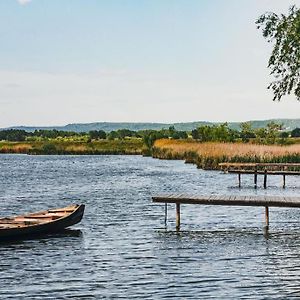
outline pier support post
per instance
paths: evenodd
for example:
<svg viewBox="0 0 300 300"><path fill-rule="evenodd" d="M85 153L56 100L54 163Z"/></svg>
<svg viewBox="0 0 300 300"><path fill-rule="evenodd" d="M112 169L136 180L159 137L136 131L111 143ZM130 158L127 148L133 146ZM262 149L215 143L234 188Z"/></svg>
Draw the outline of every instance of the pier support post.
<svg viewBox="0 0 300 300"><path fill-rule="evenodd" d="M254 179L254 187L257 188L257 168L255 168Z"/></svg>
<svg viewBox="0 0 300 300"><path fill-rule="evenodd" d="M269 227L269 208L267 205L265 208L265 219L266 225L265 227L268 231Z"/></svg>
<svg viewBox="0 0 300 300"><path fill-rule="evenodd" d="M166 201L165 206L165 226L167 226L167 213L168 205Z"/></svg>
<svg viewBox="0 0 300 300"><path fill-rule="evenodd" d="M238 173L238 183L239 189L241 186L241 175L242 174Z"/></svg>
<svg viewBox="0 0 300 300"><path fill-rule="evenodd" d="M176 203L176 231L179 231L180 229L180 203Z"/></svg>
<svg viewBox="0 0 300 300"><path fill-rule="evenodd" d="M286 178L284 173L283 178L283 188L287 187L286 186Z"/></svg>
<svg viewBox="0 0 300 300"><path fill-rule="evenodd" d="M264 175L264 189L268 188L267 187L267 171L265 168Z"/></svg>

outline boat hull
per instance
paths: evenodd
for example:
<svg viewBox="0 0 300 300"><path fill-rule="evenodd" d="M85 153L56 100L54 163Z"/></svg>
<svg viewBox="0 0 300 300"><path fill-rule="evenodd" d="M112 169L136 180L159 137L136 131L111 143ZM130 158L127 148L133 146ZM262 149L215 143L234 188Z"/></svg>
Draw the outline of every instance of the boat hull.
<svg viewBox="0 0 300 300"><path fill-rule="evenodd" d="M71 213L64 217L62 217L52 221L34 225L15 228L10 228L0 229L0 241L8 239L15 239L25 237L29 237L37 235L41 235L55 233L62 231L67 228L80 222L83 216L85 207L84 205L78 205L76 209Z"/></svg>

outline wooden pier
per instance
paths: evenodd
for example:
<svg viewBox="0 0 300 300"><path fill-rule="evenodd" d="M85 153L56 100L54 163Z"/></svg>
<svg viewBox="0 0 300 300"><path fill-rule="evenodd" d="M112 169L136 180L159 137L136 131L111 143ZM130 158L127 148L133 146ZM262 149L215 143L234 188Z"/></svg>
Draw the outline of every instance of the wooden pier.
<svg viewBox="0 0 300 300"><path fill-rule="evenodd" d="M158 203L165 203L165 224L167 220L167 203L174 203L176 206L176 230L179 231L180 229L181 219L180 208L181 204L208 205L236 206L260 206L265 207L265 222L266 224L265 229L269 229L269 207L279 207L300 208L300 197L290 197L268 196L228 196L224 195L220 196L193 196L175 195L171 195L159 196L152 197L153 202Z"/></svg>
<svg viewBox="0 0 300 300"><path fill-rule="evenodd" d="M258 175L263 175L263 185L266 190L267 186L267 175L278 175L283 176L283 188L287 187L286 186L286 175L296 176L300 175L300 163L220 163L219 166L223 169L225 173L238 174L238 184L241 188L241 175L246 174L250 174L254 175L254 187L257 188L257 181Z"/></svg>

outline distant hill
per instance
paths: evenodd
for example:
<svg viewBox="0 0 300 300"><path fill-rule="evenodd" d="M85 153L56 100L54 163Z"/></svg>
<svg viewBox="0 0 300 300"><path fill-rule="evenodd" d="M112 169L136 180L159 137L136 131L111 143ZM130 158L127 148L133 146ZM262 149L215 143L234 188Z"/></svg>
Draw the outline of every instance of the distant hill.
<svg viewBox="0 0 300 300"><path fill-rule="evenodd" d="M15 126L7 128L2 128L2 130L7 129L21 129L30 132L41 129L70 131L79 132L87 132L93 130L103 130L107 132L120 129L127 129L135 131L150 129L155 130L166 129L170 127L170 126L174 126L177 130L190 131L200 126L204 125L208 125L221 124L221 122L215 122L197 121L199 122L175 123L127 123L107 122L85 123L78 123L70 124L63 126ZM268 120L256 120L250 121L253 128L257 128L266 127L267 124L272 121L283 124L284 128L287 130L292 130L296 128L300 128L300 119L270 119ZM230 128L239 130L241 122L227 122Z"/></svg>

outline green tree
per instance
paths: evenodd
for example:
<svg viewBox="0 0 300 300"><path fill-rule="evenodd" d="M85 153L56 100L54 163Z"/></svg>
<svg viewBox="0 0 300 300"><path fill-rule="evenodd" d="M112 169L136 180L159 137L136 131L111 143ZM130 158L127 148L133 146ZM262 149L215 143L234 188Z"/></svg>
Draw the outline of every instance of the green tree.
<svg viewBox="0 0 300 300"><path fill-rule="evenodd" d="M291 131L291 137L300 137L300 128L295 128L295 129Z"/></svg>
<svg viewBox="0 0 300 300"><path fill-rule="evenodd" d="M245 122L240 124L241 131L240 135L241 137L243 142L248 142L250 138L255 138L256 136L252 128L252 126L250 122Z"/></svg>
<svg viewBox="0 0 300 300"><path fill-rule="evenodd" d="M198 140L199 138L199 133L197 129L193 129L191 133L193 139Z"/></svg>
<svg viewBox="0 0 300 300"><path fill-rule="evenodd" d="M172 136L176 131L175 127L174 126L170 126L168 130L169 132L169 134L172 138Z"/></svg>
<svg viewBox="0 0 300 300"><path fill-rule="evenodd" d="M289 132L283 131L285 132L281 132L279 135L281 139L287 139L289 136Z"/></svg>
<svg viewBox="0 0 300 300"><path fill-rule="evenodd" d="M287 15L282 14L278 15L274 13L267 13L261 16L256 22L258 28L262 28L263 35L267 40L269 42L274 42L273 50L269 59L268 66L271 70L271 74L275 77L275 81L271 82L268 88L273 90L274 96L273 100L280 100L285 95L294 93L297 99L300 100L300 9L296 8L296 6L291 6Z"/></svg>
<svg viewBox="0 0 300 300"><path fill-rule="evenodd" d="M160 131L156 131L152 130L148 132L143 136L143 140L148 149L151 150L154 144L154 143L157 139L168 138L168 135L165 135L162 130Z"/></svg>
<svg viewBox="0 0 300 300"><path fill-rule="evenodd" d="M174 139L186 139L188 138L188 134L184 131L174 131L170 137Z"/></svg>
<svg viewBox="0 0 300 300"><path fill-rule="evenodd" d="M26 137L30 135L30 134L23 130L15 129L9 129L7 130L0 130L0 140L15 141L23 141L27 138Z"/></svg>
<svg viewBox="0 0 300 300"><path fill-rule="evenodd" d="M117 129L118 138L123 139L127 137L130 137L135 136L135 132L128 129L119 129L118 131Z"/></svg>
<svg viewBox="0 0 300 300"><path fill-rule="evenodd" d="M228 124L229 123L224 123L217 126L213 126L212 129L215 142L216 141L225 142L229 142L233 140L233 131L229 129Z"/></svg>
<svg viewBox="0 0 300 300"><path fill-rule="evenodd" d="M105 131L101 130L97 131L98 130L91 130L93 131L89 131L90 140L91 139L106 139L106 135Z"/></svg>
<svg viewBox="0 0 300 300"><path fill-rule="evenodd" d="M115 131L111 131L108 135L108 139L110 140L114 140L118 138L118 133Z"/></svg>
<svg viewBox="0 0 300 300"><path fill-rule="evenodd" d="M278 124L273 121L272 121L268 123L267 126L266 130L267 134L266 140L268 144L274 144L279 136L280 129L281 131L282 129L282 124Z"/></svg>
<svg viewBox="0 0 300 300"><path fill-rule="evenodd" d="M202 142L216 141L223 142L233 142L239 137L239 133L235 130L229 128L228 123L223 123L223 124L211 126L206 125L198 127L197 129L192 130L192 135L193 139L196 139Z"/></svg>
<svg viewBox="0 0 300 300"><path fill-rule="evenodd" d="M265 143L267 135L267 130L264 128L257 128L256 130L255 128L256 142L259 143Z"/></svg>
<svg viewBox="0 0 300 300"><path fill-rule="evenodd" d="M197 128L198 132L198 139L203 142L210 141L212 141L214 139L212 126L205 125Z"/></svg>

